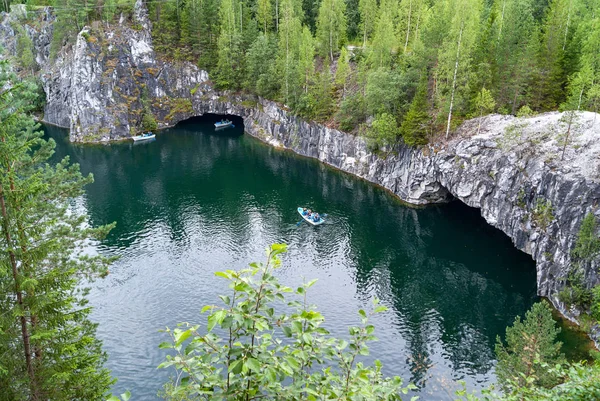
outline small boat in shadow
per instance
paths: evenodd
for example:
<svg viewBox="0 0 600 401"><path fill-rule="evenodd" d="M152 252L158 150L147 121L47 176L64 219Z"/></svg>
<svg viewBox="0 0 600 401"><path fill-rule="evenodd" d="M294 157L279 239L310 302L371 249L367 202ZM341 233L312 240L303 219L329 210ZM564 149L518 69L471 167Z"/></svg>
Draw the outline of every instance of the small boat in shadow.
<svg viewBox="0 0 600 401"><path fill-rule="evenodd" d="M142 135L134 136L130 137L132 138L134 142L145 141L155 139L155 134L151 132L146 132L148 133L143 133Z"/></svg>
<svg viewBox="0 0 600 401"><path fill-rule="evenodd" d="M233 122L227 119L223 120L222 120L219 122L214 123L215 129L220 129L230 127L234 127L234 126Z"/></svg>

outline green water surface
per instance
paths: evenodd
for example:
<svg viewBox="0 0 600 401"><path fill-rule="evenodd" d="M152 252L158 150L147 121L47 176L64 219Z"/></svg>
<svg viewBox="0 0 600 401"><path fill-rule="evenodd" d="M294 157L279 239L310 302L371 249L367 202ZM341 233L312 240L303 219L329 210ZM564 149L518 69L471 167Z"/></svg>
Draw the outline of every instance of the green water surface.
<svg viewBox="0 0 600 401"><path fill-rule="evenodd" d="M529 256L515 249L506 235L486 224L477 211L457 202L417 209L407 207L385 190L312 160L270 147L243 133L241 121L233 128L216 133L212 125L217 116L189 121L159 133L152 142L86 146L69 144L64 130L46 126L46 133L58 142L56 158L68 155L87 173L92 172L96 179L76 206L87 211L93 226L117 221L117 226L98 248L103 253L120 256L106 279L94 283L90 298L94 308L93 319L99 323L98 332L109 355L108 366L119 381L114 391L131 390L136 400L151 400L173 372L155 369L166 355L157 345L168 338L157 330L181 321L205 323L199 312L203 305L219 302L217 296L226 290L226 283L214 276L214 271L241 268L251 261L262 260L265 246L275 242L287 242L290 249L278 274L285 284L294 285L315 277L319 280L308 297L326 316L326 325L335 335L346 336L348 325L358 324L357 309L367 307L375 296L391 309L374 320L380 341L372 345L372 357L382 360L387 374L399 375L418 386L422 400L450 400L459 380L465 380L472 390L494 383L494 341L517 316L522 314L536 301L535 264ZM301 223L296 208L304 205L329 215L327 223L317 228Z"/></svg>

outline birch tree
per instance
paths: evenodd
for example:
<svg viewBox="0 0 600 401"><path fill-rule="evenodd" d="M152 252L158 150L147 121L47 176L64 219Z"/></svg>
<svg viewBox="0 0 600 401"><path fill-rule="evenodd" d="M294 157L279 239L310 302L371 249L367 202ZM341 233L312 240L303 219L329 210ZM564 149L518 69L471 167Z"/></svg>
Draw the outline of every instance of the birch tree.
<svg viewBox="0 0 600 401"><path fill-rule="evenodd" d="M301 26L300 19L297 14L292 0L282 0L280 7L279 36L279 44L278 67L282 81L282 98L285 103L293 105L297 100L299 80L298 75L298 56L300 39L302 31Z"/></svg>
<svg viewBox="0 0 600 401"><path fill-rule="evenodd" d="M391 68L392 54L393 49L397 42L395 34L394 19L397 8L397 0L382 0L379 9L374 31L373 40L369 54L369 59L370 65L374 68Z"/></svg>
<svg viewBox="0 0 600 401"><path fill-rule="evenodd" d="M362 32L363 36L363 48L366 47L367 41L369 40L374 29L375 23L377 16L378 9L376 0L360 0L359 2L360 18L361 16L360 24L360 28Z"/></svg>
<svg viewBox="0 0 600 401"><path fill-rule="evenodd" d="M439 101L446 107L448 111L445 136L448 137L450 131L452 116L457 98L464 91L469 75L471 54L476 40L478 24L480 20L481 0L448 0L448 9L451 14L451 23L449 31L441 47L438 62L438 69L437 73L440 78L440 83L443 87Z"/></svg>
<svg viewBox="0 0 600 401"><path fill-rule="evenodd" d="M256 19L259 26L263 31L266 34L269 28L271 27L273 18L272 11L271 0L258 0L257 3Z"/></svg>
<svg viewBox="0 0 600 401"><path fill-rule="evenodd" d="M322 56L329 56L331 62L333 62L334 58L346 38L346 19L345 12L346 6L344 0L323 0L319 9L319 13L317 23L317 37L319 41L320 48Z"/></svg>

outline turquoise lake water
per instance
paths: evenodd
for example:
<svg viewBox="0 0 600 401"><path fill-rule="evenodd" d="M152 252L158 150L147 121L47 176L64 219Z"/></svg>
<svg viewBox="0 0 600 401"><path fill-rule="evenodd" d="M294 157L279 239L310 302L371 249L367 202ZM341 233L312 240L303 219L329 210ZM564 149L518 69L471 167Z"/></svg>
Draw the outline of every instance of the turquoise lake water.
<svg viewBox="0 0 600 401"><path fill-rule="evenodd" d="M270 147L243 133L239 120L236 127L216 133L212 125L217 116L192 120L159 133L153 142L86 146L69 144L64 130L47 126L45 130L58 144L56 157L70 156L85 173L93 172L95 180L77 206L86 209L92 225L118 222L109 237L98 247L100 252L120 256L106 279L95 282L90 295L94 321L99 322L98 333L109 355L108 366L119 380L114 391L131 390L137 400L152 400L173 372L156 369L166 355L157 345L168 338L158 330L182 321L206 324L199 312L203 305L219 302L217 296L226 290L226 282L214 276L214 271L243 268L250 261L263 261L265 247L277 241L290 244L282 267L277 273L283 283L291 286L313 278L319 279L308 296L326 318L325 326L337 335L346 336L348 327L359 322L356 310L367 307L375 296L390 309L373 320L379 341L371 345L372 357L382 360L387 374L398 375L418 385L422 400L450 400L459 380L465 380L469 388L477 389L494 382L494 342L517 315L521 315L536 301L535 266L531 257L515 249L507 236L485 223L478 211L457 202L417 209L407 207L385 190L312 160ZM296 208L305 205L329 215L327 223L317 228L301 223Z"/></svg>

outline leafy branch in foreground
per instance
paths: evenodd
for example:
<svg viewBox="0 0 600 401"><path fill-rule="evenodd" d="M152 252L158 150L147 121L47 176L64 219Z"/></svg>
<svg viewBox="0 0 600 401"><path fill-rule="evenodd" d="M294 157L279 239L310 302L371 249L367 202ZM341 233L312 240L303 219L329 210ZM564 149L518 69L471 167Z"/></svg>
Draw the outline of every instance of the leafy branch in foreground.
<svg viewBox="0 0 600 401"><path fill-rule="evenodd" d="M333 338L323 326L324 316L307 303L307 291L317 280L311 281L294 290L279 283L273 272L281 263L279 255L286 251L286 245L274 244L267 251L267 264L252 263L249 268L238 271L229 270L215 274L229 281L230 295L220 297L225 306L204 306L202 313L208 312L206 334L200 334L200 326L182 322L177 329L166 329L173 341L161 343L160 348L174 350L159 367L175 367L177 378L164 386L164 397L171 400L207 399L214 400L243 400L266 399L291 400L399 400L401 394L406 394L412 386L402 387L402 379L398 377L388 378L383 376L381 362L375 361L374 366L367 366L359 360L369 354L367 343L374 340L374 327L368 323L370 315L387 310L376 302L371 313L360 310L361 326L349 328L349 340ZM278 313L274 307L281 307L291 312ZM288 302L287 297L293 293L296 299Z"/></svg>

